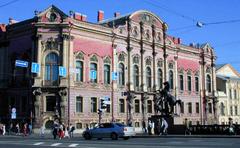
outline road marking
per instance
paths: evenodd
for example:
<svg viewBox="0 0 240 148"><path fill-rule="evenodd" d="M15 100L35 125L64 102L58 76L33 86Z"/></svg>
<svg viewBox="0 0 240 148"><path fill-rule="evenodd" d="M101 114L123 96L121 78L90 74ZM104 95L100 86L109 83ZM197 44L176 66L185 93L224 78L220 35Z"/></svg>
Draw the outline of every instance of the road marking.
<svg viewBox="0 0 240 148"><path fill-rule="evenodd" d="M75 147L79 144L72 144L67 147Z"/></svg>
<svg viewBox="0 0 240 148"><path fill-rule="evenodd" d="M63 144L61 143L55 143L50 146L57 146Z"/></svg>
<svg viewBox="0 0 240 148"><path fill-rule="evenodd" d="M37 143L32 144L34 145L40 145L45 143L43 142L39 142Z"/></svg>

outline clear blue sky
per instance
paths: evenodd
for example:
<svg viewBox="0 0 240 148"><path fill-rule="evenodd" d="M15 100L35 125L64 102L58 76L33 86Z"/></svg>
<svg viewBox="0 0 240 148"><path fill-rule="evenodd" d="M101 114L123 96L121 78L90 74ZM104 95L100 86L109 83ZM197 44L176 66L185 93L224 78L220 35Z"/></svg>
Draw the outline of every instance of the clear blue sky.
<svg viewBox="0 0 240 148"><path fill-rule="evenodd" d="M7 23L10 16L11 17L19 21L34 17L34 10L42 11L53 4L68 14L69 10L82 13L87 15L87 20L91 22L96 22L97 18L97 11L102 9L105 13L105 18L112 18L114 13L120 11L121 15L143 9L150 11L154 13L167 23L169 27L168 34L181 38L184 44L195 43L204 43L208 42L214 48L217 55L217 64L222 64L229 63L240 73L240 10L240 4L239 0L0 0L0 23ZM195 25L197 21L205 23L216 23L216 24L205 25L201 28L196 27ZM215 22L222 22L227 21L226 23L217 23ZM9 2L10 4L3 6ZM239 20L234 22L233 20Z"/></svg>

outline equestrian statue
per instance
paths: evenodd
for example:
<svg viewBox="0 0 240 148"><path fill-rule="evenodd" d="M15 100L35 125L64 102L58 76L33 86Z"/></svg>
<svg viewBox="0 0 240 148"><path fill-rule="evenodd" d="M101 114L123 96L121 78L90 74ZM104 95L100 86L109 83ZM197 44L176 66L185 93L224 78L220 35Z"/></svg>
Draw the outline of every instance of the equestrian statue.
<svg viewBox="0 0 240 148"><path fill-rule="evenodd" d="M179 105L181 106L182 102L181 100L177 100L174 96L169 93L170 89L170 85L167 81L163 83L164 87L162 90L158 90L158 92L154 99L155 110L163 115L173 115L174 109L174 105L175 107L177 103Z"/></svg>

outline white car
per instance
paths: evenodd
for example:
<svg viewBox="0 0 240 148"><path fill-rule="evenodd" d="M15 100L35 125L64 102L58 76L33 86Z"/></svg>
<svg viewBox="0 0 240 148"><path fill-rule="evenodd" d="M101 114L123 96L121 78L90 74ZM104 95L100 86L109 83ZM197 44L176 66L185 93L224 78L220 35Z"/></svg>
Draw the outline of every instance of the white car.
<svg viewBox="0 0 240 148"><path fill-rule="evenodd" d="M134 128L135 127L130 127L120 123L102 123L91 129L87 130L83 132L83 137L87 140L89 140L93 138L99 138L97 139L107 138L111 138L113 140L117 140L118 138L122 138L126 140L130 138L131 137L136 135Z"/></svg>

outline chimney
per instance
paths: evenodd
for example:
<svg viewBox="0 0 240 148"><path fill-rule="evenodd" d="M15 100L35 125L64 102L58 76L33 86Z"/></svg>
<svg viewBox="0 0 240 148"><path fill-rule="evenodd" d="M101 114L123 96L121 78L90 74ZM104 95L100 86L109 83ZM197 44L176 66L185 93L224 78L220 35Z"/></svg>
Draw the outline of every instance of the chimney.
<svg viewBox="0 0 240 148"><path fill-rule="evenodd" d="M114 15L115 18L120 16L120 13L119 12L115 12Z"/></svg>
<svg viewBox="0 0 240 148"><path fill-rule="evenodd" d="M87 20L87 16L86 15L82 15L82 21L86 22Z"/></svg>
<svg viewBox="0 0 240 148"><path fill-rule="evenodd" d="M181 44L181 38L178 38L178 44Z"/></svg>
<svg viewBox="0 0 240 148"><path fill-rule="evenodd" d="M75 20L82 21L82 14L80 13L75 12L73 16L73 17Z"/></svg>
<svg viewBox="0 0 240 148"><path fill-rule="evenodd" d="M2 32L6 32L6 25L4 24L0 24L0 34Z"/></svg>
<svg viewBox="0 0 240 148"><path fill-rule="evenodd" d="M101 10L99 10L98 13L98 22L102 21L104 18L104 12Z"/></svg>

